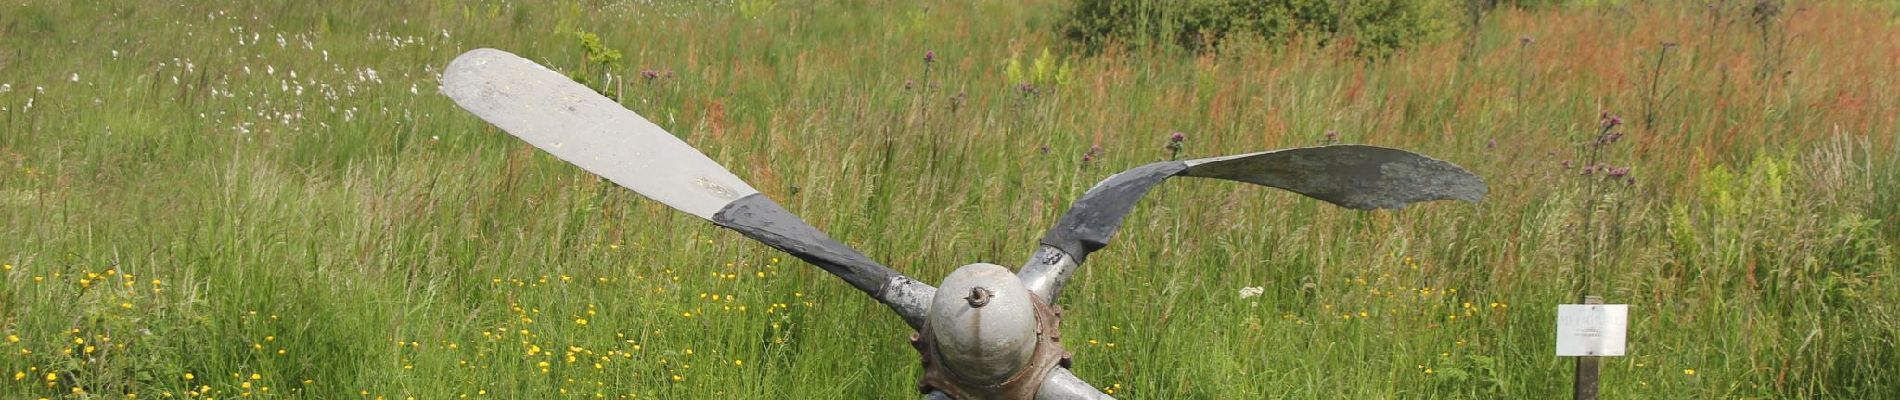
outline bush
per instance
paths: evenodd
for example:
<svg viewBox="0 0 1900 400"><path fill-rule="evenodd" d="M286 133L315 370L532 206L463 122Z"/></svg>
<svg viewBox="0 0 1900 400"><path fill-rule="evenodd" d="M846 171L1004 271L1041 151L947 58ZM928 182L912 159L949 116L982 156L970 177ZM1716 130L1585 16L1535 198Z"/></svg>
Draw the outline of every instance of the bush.
<svg viewBox="0 0 1900 400"><path fill-rule="evenodd" d="M1092 53L1109 46L1146 47L1175 46L1197 53L1217 52L1222 42L1234 36L1248 35L1269 43L1282 43L1296 37L1311 39L1323 46L1341 37L1351 37L1355 53L1370 57L1382 57L1405 47L1434 37L1443 30L1452 8L1447 1L1419 0L1200 0L1159 1L1141 0L1076 0L1060 27L1063 35Z"/></svg>

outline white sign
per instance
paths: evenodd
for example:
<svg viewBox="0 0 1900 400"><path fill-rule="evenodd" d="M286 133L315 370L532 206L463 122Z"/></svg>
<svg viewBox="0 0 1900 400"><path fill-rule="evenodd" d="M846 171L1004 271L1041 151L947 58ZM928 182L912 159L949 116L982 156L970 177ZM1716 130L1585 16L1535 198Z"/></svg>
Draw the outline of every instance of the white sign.
<svg viewBox="0 0 1900 400"><path fill-rule="evenodd" d="M1626 334L1628 322L1628 304L1564 304L1557 308L1556 352L1558 356L1624 356L1626 348Z"/></svg>

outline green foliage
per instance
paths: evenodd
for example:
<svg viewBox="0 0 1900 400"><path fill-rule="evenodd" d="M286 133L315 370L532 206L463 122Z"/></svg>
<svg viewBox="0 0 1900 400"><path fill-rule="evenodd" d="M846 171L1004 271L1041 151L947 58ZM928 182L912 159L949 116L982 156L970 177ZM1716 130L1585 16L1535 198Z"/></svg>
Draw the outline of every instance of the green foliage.
<svg viewBox="0 0 1900 400"><path fill-rule="evenodd" d="M612 96L607 87L603 86L605 82L592 79L590 72L597 71L614 71L619 70L623 67L622 62L623 55L620 51L607 47L595 33L589 32L575 32L574 34L580 45L585 62L578 68L571 71L567 74L573 80L593 88L597 92L607 95Z"/></svg>
<svg viewBox="0 0 1900 400"><path fill-rule="evenodd" d="M1010 56L1004 66L1005 77L1011 82L1034 85L1038 87L1060 87L1067 86L1073 82L1074 67L1070 62L1056 57L1046 48L1025 67L1021 54L1017 54Z"/></svg>
<svg viewBox="0 0 1900 400"><path fill-rule="evenodd" d="M1116 45L1136 47L1175 46L1194 52L1217 52L1223 42L1233 37L1246 36L1269 43L1284 43L1297 37L1324 45L1350 37L1356 53L1370 57L1383 57L1414 44L1435 39L1446 27L1448 4L1442 1L1374 0L1341 2L1326 0L1192 0L1173 2L1142 0L1075 0L1060 26L1064 36L1092 52Z"/></svg>

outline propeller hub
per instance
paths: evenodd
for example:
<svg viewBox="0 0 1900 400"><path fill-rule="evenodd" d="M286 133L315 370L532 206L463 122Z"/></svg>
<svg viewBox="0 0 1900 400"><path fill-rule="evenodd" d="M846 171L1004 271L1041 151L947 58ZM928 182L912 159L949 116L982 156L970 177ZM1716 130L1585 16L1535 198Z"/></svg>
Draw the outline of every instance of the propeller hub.
<svg viewBox="0 0 1900 400"><path fill-rule="evenodd" d="M962 266L946 277L936 294L927 313L932 338L941 351L939 355L947 369L972 383L990 385L1001 383L1028 364L1035 352L1038 325L1034 301L1027 290L1009 269L993 264L980 263Z"/></svg>

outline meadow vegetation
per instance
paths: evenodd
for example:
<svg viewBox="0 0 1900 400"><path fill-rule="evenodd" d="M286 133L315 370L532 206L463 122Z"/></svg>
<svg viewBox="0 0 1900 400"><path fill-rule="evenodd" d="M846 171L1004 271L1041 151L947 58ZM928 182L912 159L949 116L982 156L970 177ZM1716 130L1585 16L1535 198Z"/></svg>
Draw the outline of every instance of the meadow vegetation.
<svg viewBox="0 0 1900 400"><path fill-rule="evenodd" d="M510 50L582 79L689 142L818 227L898 270L932 283L966 262L1020 265L1071 200L1110 173L1170 157L1169 137L1180 131L1182 158L1328 143L1363 143L1410 149L1468 167L1491 185L1484 203L1427 203L1396 211L1353 212L1264 187L1185 179L1163 185L1140 204L1110 248L1094 254L1065 292L1065 332L1079 376L1125 398L1564 398L1570 389L1571 360L1553 356L1554 305L1577 301L1580 287L1632 308L1630 356L1604 360L1605 398L1900 398L1900 254L1900 10L1871 2L1804 2L1761 13L1755 2L1636 2L1494 9L1473 26L1369 60L1354 46L1298 38L1225 47L1216 54L1112 46L1090 55L1059 30L1070 1L790 1L76 2L24 0L0 8L0 398L912 398L919 365L900 320L822 271L593 177L486 125L437 92L437 73L458 53L483 46Z"/></svg>

